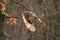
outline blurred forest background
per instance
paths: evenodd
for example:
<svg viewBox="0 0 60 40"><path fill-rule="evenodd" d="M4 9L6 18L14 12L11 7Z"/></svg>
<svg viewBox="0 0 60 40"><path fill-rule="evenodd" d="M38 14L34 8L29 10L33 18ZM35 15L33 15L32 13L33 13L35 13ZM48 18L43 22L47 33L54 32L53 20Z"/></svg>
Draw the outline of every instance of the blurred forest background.
<svg viewBox="0 0 60 40"><path fill-rule="evenodd" d="M5 40L60 40L60 0L7 0L7 4L10 6L7 6L7 8L5 12L11 16L13 16L18 17L17 24L15 26L8 24L8 26L5 22L4 25L4 32L5 32L10 36L5 38L7 39ZM36 25L34 26L38 29L34 32L31 32L31 31L27 29L22 18L22 13L25 11L31 11L35 13L43 22L44 23L39 23L39 21L34 18L30 20L32 20L32 22ZM1 1L3 0L0 0ZM21 6L21 4L22 4L22 5ZM5 20L6 22L6 19Z"/></svg>

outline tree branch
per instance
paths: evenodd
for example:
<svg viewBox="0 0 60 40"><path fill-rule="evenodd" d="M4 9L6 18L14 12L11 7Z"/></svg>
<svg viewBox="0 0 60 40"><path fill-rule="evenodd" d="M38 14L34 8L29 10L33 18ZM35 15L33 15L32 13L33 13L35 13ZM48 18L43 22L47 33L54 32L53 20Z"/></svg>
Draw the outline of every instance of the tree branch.
<svg viewBox="0 0 60 40"><path fill-rule="evenodd" d="M31 11L31 10L24 6L24 5L13 0L11 1L19 5L20 6L21 6L30 11Z"/></svg>

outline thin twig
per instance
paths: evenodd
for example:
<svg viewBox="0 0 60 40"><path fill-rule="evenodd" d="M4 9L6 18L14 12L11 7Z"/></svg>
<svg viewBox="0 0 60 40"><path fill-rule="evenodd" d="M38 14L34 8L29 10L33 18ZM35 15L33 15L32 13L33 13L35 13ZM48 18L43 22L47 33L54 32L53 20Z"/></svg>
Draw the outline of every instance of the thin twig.
<svg viewBox="0 0 60 40"><path fill-rule="evenodd" d="M17 4L18 4L18 5L23 7L29 11L31 11L31 10L24 6L24 5L13 0L11 1L15 3Z"/></svg>

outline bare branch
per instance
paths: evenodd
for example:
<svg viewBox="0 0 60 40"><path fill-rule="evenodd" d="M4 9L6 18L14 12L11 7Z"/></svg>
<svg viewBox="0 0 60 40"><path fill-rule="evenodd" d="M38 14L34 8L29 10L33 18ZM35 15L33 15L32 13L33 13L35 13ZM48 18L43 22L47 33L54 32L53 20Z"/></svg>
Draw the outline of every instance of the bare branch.
<svg viewBox="0 0 60 40"><path fill-rule="evenodd" d="M15 3L17 4L18 4L18 5L23 7L29 11L31 11L31 10L24 6L24 5L13 0L11 1Z"/></svg>

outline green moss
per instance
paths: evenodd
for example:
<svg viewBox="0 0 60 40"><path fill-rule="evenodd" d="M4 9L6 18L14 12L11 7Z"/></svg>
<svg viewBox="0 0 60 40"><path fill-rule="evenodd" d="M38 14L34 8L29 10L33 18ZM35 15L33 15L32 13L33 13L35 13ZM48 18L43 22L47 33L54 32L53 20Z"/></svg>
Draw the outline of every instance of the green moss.
<svg viewBox="0 0 60 40"><path fill-rule="evenodd" d="M0 37L4 36L4 32L0 32Z"/></svg>
<svg viewBox="0 0 60 40"><path fill-rule="evenodd" d="M44 0L38 0L38 2L40 5L43 1Z"/></svg>

